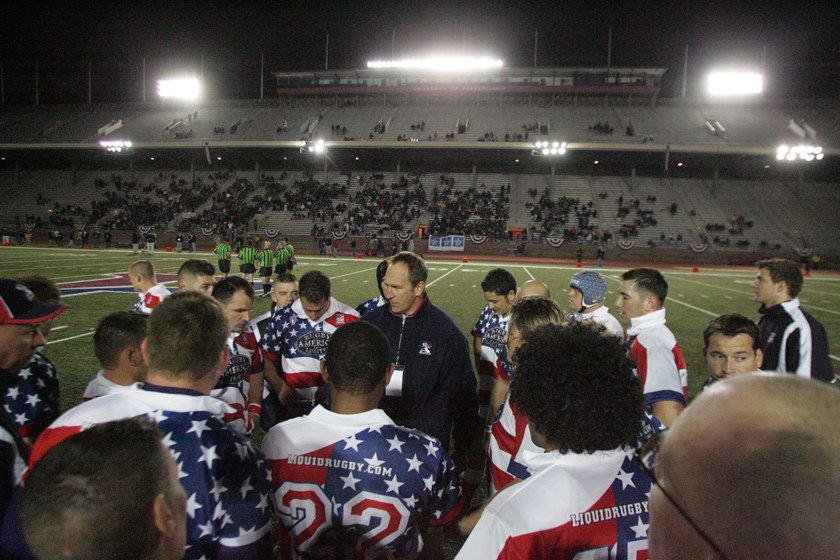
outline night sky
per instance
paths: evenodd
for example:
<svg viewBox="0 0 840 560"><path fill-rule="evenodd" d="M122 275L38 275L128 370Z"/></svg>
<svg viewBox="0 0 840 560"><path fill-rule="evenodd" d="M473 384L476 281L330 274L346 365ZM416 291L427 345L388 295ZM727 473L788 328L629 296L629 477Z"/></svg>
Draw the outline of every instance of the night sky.
<svg viewBox="0 0 840 560"><path fill-rule="evenodd" d="M88 60L92 63L93 102L140 101L142 93L142 59L146 58L147 96L153 98L153 81L173 71L186 69L198 76L202 55L208 98L260 98L260 53L265 53L265 97L273 98L271 70L319 70L325 67L326 36L329 32L329 69L362 68L370 58L391 58L393 36L396 57L441 53L490 55L503 59L508 66L533 66L535 32L538 28L538 66L606 66L609 27L613 27L612 66L669 68L663 85L665 97L681 95L685 47L689 47L688 95L700 93L701 77L718 62L739 62L759 69L766 51L766 96L840 98L840 19L836 2L613 2L337 1L279 2L230 0L225 2L123 2L6 2L0 41L4 104L33 104L35 99L35 64L39 67L39 103L87 103Z"/></svg>

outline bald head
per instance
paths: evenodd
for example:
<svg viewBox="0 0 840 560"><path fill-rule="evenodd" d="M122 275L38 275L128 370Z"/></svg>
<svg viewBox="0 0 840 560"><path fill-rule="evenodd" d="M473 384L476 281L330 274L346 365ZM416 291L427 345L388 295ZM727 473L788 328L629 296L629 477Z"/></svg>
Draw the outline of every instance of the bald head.
<svg viewBox="0 0 840 560"><path fill-rule="evenodd" d="M546 284L540 281L533 279L531 279L522 284L516 296L517 301L527 297L540 297L548 299L551 299L550 291Z"/></svg>
<svg viewBox="0 0 840 560"><path fill-rule="evenodd" d="M670 430L657 461L657 475L660 484L688 513L728 557L748 559L799 557L806 550L808 558L836 558L836 537L840 514L836 501L826 498L840 494L840 392L819 382L786 374L749 374L724 380L706 390L683 412ZM659 560L706 558L712 551L668 501L658 487L651 493L650 554Z"/></svg>

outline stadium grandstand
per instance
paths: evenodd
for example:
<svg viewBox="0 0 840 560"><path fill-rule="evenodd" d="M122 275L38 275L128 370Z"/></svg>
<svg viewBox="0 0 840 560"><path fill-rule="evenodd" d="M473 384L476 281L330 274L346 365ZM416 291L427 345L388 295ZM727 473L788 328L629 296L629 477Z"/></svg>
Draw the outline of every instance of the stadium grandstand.
<svg viewBox="0 0 840 560"><path fill-rule="evenodd" d="M762 256L820 256L823 265L840 264L835 225L840 208L839 172L840 108L835 100L665 98L660 93L664 68L496 67L441 76L423 71L393 68L273 73L277 97L256 101L150 101L146 103L59 106L4 106L0 115L0 223L11 243L22 242L26 231L36 243L54 242L53 233L61 229L65 243L82 233L111 231L116 245L127 244L134 230L153 228L161 245L173 245L177 235L196 234L199 245L209 246L219 234L291 235L300 251L317 251L318 237L354 238L361 249L382 238L386 248L412 234L420 251L427 247L428 237L463 236L466 252L491 255L522 253L532 256L571 258L581 244L594 254L596 246L615 247L609 257L647 261L749 263Z"/></svg>

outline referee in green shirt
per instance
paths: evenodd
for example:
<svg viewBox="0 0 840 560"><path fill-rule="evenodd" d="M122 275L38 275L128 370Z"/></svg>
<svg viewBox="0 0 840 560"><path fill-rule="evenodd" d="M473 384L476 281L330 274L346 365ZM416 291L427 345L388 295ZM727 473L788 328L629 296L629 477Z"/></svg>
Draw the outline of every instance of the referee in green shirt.
<svg viewBox="0 0 840 560"><path fill-rule="evenodd" d="M218 265L223 278L227 278L231 268L231 263L230 258L231 248L226 239L224 239L218 243L213 252L218 255Z"/></svg>
<svg viewBox="0 0 840 560"><path fill-rule="evenodd" d="M256 271L255 263L258 259L257 251L254 247L253 240L248 239L246 246L239 250L238 257L241 263L240 266L240 271L243 275L246 281L250 282L253 287L253 283L254 274Z"/></svg>
<svg viewBox="0 0 840 560"><path fill-rule="evenodd" d="M264 292L262 297L267 297L270 295L271 285L271 279L274 260L274 254L272 250L270 241L266 241L264 244L264 249L259 253L258 258L260 265L260 275Z"/></svg>

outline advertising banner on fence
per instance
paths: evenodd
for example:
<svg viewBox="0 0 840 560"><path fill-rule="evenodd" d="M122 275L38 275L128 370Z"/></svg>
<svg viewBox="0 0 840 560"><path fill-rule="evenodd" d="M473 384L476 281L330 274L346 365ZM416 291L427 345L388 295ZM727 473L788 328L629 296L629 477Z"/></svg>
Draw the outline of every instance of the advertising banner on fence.
<svg viewBox="0 0 840 560"><path fill-rule="evenodd" d="M451 236L437 237L433 236L429 237L429 242L428 246L430 251L458 251L463 252L465 244L465 235L449 235Z"/></svg>

